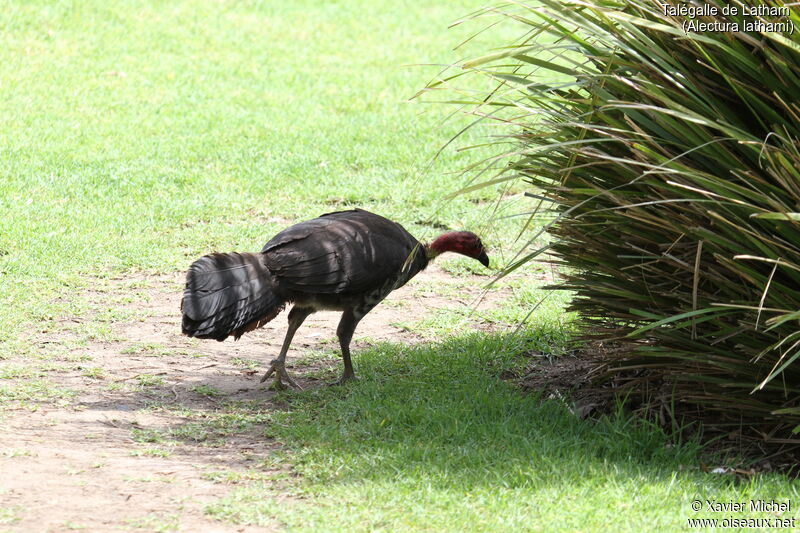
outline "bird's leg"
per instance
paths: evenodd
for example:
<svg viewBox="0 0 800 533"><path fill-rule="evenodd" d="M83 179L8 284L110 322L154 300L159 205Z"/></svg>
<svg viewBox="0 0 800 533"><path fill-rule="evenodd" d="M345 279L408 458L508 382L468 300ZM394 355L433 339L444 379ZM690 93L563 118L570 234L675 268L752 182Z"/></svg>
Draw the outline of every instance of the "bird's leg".
<svg viewBox="0 0 800 533"><path fill-rule="evenodd" d="M340 385L351 379L356 379L351 360L349 346L356 326L366 313L363 313L350 309L344 311L337 329L337 335L339 339L344 366L344 370L340 379L333 384Z"/></svg>
<svg viewBox="0 0 800 533"><path fill-rule="evenodd" d="M289 324L283 344L279 355L276 359L272 360L269 368L260 381L262 383L268 379L272 374L275 374L275 379L272 386L277 389L281 390L286 388L282 381L283 377L291 385L296 388L302 389L287 372L285 368L285 358L296 330L301 326L304 321L313 311L313 309L294 306L288 316L288 320Z"/></svg>

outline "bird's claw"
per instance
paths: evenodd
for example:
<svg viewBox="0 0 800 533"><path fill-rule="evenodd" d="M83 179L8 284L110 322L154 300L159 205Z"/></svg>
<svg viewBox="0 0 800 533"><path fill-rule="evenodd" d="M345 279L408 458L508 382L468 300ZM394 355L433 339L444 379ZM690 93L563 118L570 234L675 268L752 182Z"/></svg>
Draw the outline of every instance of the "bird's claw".
<svg viewBox="0 0 800 533"><path fill-rule="evenodd" d="M265 382L268 378L274 374L275 378L272 387L278 390L282 390L286 389L286 385L282 382L282 377L293 387L302 391L302 387L290 376L286 370L284 361L280 359L274 359L271 363L269 368L260 381L260 383Z"/></svg>
<svg viewBox="0 0 800 533"><path fill-rule="evenodd" d="M350 381L357 381L355 374L343 374L340 379L336 381L328 384L331 386L340 386L345 384Z"/></svg>

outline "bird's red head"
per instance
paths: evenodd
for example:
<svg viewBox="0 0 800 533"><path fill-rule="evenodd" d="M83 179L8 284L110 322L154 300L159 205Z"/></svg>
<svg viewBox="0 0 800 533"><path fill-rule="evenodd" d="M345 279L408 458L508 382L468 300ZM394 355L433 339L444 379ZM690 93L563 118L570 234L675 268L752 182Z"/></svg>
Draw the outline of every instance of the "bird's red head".
<svg viewBox="0 0 800 533"><path fill-rule="evenodd" d="M489 259L479 237L473 233L464 231L446 233L440 236L429 245L429 249L433 251L435 255L445 252L455 252L475 259L485 266L489 267Z"/></svg>

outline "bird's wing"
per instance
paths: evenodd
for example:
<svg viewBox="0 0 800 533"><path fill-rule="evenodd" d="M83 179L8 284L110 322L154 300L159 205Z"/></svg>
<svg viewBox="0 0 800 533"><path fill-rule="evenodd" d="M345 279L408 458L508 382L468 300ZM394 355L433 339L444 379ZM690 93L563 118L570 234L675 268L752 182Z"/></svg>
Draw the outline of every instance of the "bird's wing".
<svg viewBox="0 0 800 533"><path fill-rule="evenodd" d="M404 264L414 271L412 275L421 269L419 262L424 256L419 243L399 225L384 218L365 211L358 210L328 214L316 219L295 225L280 233L266 244L263 250L266 265L278 280L282 289L296 293L360 294L382 286L391 278L400 277Z"/></svg>

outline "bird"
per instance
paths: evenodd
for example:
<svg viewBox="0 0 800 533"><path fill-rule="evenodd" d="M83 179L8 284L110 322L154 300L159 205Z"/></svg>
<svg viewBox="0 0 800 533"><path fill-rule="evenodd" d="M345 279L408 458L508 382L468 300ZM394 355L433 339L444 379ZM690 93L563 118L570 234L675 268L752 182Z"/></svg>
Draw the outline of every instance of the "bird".
<svg viewBox="0 0 800 533"><path fill-rule="evenodd" d="M355 378L350 351L350 343L358 323L393 290L400 288L443 252L453 252L473 258L488 268L489 259L480 238L470 231L455 231L444 233L428 244L421 243L400 224L361 208L324 214L317 218L295 224L280 232L266 243L260 253L213 253L199 258L188 268L181 306L183 334L192 337L222 341L231 336L236 340L272 320L289 304L293 305L288 315L288 328L278 357L272 360L261 382L274 375L273 388L286 389L283 379L292 387L301 388L286 371L285 359L295 333L309 315L322 310L341 311L341 318L336 331L344 366L338 385Z"/></svg>

